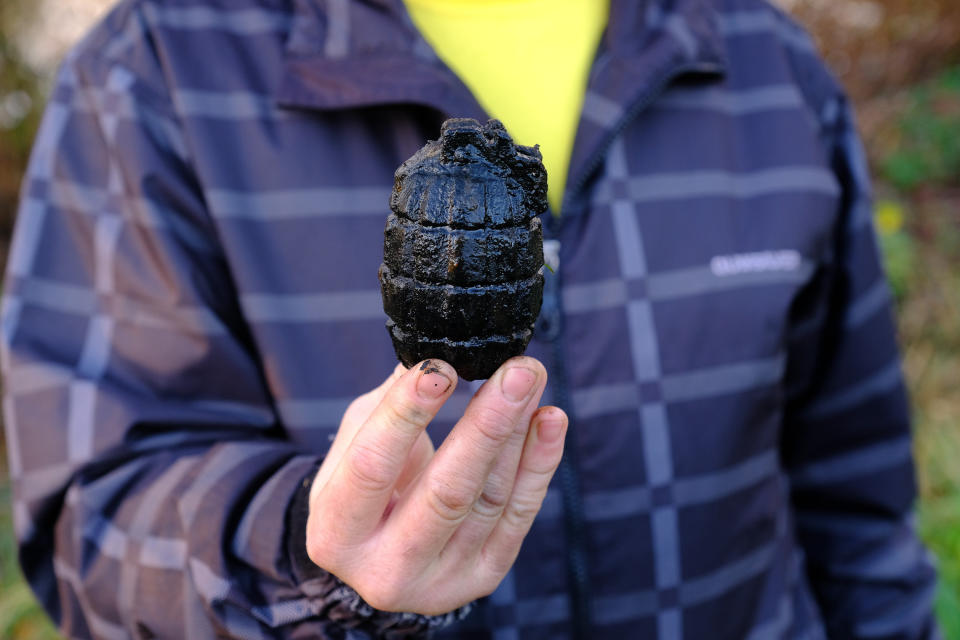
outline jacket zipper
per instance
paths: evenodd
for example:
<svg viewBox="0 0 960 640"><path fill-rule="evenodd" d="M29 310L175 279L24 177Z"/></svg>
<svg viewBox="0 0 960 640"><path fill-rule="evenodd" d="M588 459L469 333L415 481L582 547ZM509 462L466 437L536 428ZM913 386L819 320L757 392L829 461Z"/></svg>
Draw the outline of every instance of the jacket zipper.
<svg viewBox="0 0 960 640"><path fill-rule="evenodd" d="M569 585L572 635L575 640L587 640L591 639L592 616L585 529L586 525L583 507L578 462L573 429L569 429L562 459L558 471L562 494L567 553L567 573ZM677 66L664 72L649 85L650 90L635 101L616 125L609 132L573 184L566 189L561 212L567 212L575 194L580 192L589 178L600 165L613 141L675 78L691 72L715 72L720 70L719 65L701 63ZM549 305L544 337L551 342L551 353L555 404L573 417L565 357L562 342L561 260L554 274L548 280L543 302ZM557 218L548 213L547 220L548 238L561 240L560 227L567 215Z"/></svg>

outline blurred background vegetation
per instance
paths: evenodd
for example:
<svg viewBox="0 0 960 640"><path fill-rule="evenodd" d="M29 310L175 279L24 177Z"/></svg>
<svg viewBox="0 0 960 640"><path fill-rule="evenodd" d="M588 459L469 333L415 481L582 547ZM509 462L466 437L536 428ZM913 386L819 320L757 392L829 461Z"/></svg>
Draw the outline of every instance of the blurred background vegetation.
<svg viewBox="0 0 960 640"><path fill-rule="evenodd" d="M853 98L876 180L876 219L896 300L904 363L914 404L916 453L921 492L919 523L922 534L939 561L941 581L936 604L947 640L960 640L960 393L957 389L960 378L960 17L954 0L778 0L811 30L822 52ZM111 1L107 0L0 0L0 265L5 261L20 181L53 67L63 51ZM19 577L9 505L10 492L3 442L0 438L0 638L18 640L57 637Z"/></svg>

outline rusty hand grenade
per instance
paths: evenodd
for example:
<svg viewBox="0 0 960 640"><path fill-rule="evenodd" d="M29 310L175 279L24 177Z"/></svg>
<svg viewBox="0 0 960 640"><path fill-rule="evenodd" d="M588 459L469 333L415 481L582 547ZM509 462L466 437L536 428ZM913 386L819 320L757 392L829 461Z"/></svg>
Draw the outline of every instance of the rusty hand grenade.
<svg viewBox="0 0 960 640"><path fill-rule="evenodd" d="M538 148L515 145L500 121L490 120L485 126L472 119L461 118L444 121L439 141L430 141L397 169L385 231L384 260L379 272L384 309L389 317L387 324L399 360L407 367L427 358L440 358L450 363L465 380L488 378L507 358L522 354L530 340L543 298L543 273L542 230L539 215L547 209L546 171Z"/></svg>

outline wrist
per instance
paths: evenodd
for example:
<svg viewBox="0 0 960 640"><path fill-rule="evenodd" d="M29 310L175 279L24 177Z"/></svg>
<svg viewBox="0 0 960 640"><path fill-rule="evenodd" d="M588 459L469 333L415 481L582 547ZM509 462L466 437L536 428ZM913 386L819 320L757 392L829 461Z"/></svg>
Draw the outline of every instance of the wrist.
<svg viewBox="0 0 960 640"><path fill-rule="evenodd" d="M319 467L319 463L302 479L290 503L286 516L287 538L287 553L291 572L300 590L318 606L318 615L349 628L359 628L370 631L377 637L400 637L423 634L430 630L445 627L466 617L472 609L473 602L445 614L429 616L403 612L385 612L373 608L351 587L317 565L309 557L306 550L306 527L309 514L310 490Z"/></svg>

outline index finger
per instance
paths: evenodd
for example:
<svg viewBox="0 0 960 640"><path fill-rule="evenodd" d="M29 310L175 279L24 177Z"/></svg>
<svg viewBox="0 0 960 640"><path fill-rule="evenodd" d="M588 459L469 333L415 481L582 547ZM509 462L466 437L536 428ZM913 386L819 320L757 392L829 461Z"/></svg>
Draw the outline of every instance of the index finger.
<svg viewBox="0 0 960 640"><path fill-rule="evenodd" d="M377 527L392 496L394 488L419 437L456 385L457 375L451 365L439 360L427 360L403 374L386 392L382 400L353 437L325 485L317 494L311 506L311 516L315 511L317 523L336 522L338 538L347 541L362 541Z"/></svg>
<svg viewBox="0 0 960 640"><path fill-rule="evenodd" d="M443 547L470 512L505 445L514 433L525 433L545 387L547 375L543 365L533 357L517 357L507 361L480 389L412 489L395 508L391 518L408 555L426 556Z"/></svg>

